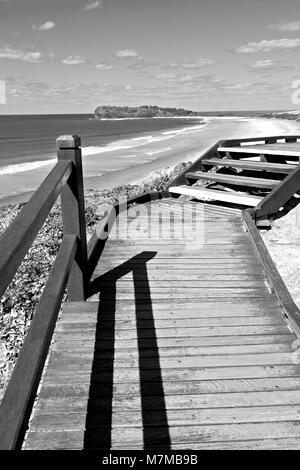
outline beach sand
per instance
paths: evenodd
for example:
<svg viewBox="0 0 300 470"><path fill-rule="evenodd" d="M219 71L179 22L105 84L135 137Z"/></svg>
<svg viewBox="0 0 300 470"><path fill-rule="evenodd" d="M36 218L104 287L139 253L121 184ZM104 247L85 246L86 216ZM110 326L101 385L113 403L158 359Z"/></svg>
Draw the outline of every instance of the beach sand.
<svg viewBox="0 0 300 470"><path fill-rule="evenodd" d="M300 203L299 205L282 218L272 222L272 229L269 231L261 231L262 237L278 269L296 304L300 309L300 224Z"/></svg>

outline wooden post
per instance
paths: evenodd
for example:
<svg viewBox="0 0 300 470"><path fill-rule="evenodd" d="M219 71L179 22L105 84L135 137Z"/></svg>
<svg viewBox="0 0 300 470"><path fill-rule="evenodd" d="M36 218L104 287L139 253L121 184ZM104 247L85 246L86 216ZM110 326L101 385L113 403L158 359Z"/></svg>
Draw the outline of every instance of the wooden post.
<svg viewBox="0 0 300 470"><path fill-rule="evenodd" d="M78 247L69 278L68 285L68 297L70 301L81 301L86 299L87 295L88 266L87 257L86 225L85 220L84 197L82 167L81 142L80 137L73 135L60 136L56 141L58 160L72 160L74 167L67 183L61 193L61 199L64 235L77 235L79 242Z"/></svg>

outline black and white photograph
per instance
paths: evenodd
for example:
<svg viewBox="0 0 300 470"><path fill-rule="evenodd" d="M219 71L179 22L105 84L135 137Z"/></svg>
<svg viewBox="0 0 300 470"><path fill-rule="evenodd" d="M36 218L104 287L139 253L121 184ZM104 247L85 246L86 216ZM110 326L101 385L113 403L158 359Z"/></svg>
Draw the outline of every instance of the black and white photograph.
<svg viewBox="0 0 300 470"><path fill-rule="evenodd" d="M300 450L300 0L0 0L0 450L38 457L43 450L55 457L68 450L84 464L84 455L92 455L99 465L118 465L129 468L145 465L200 465L203 451L231 451Z"/></svg>

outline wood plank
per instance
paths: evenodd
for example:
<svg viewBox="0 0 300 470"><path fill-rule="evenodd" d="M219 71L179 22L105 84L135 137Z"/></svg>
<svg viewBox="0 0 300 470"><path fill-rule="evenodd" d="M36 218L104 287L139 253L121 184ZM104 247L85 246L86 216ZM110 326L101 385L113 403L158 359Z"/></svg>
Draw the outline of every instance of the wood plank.
<svg viewBox="0 0 300 470"><path fill-rule="evenodd" d="M232 379L216 380L199 380L177 381L164 381L163 385L165 394L176 395L203 394L243 392L252 392L284 390L299 390L299 377L268 377L266 378ZM39 396L45 399L50 398L76 398L85 397L89 394L90 382L74 384L71 385L67 383L58 385L49 381L49 378L45 383ZM132 382L128 383L114 383L113 392L114 396L139 396L140 392L140 386L139 382ZM149 395L154 396L160 393L158 384L154 382L147 382L147 388ZM111 388L109 383L106 384L99 381L99 388L101 385L101 396L111 396Z"/></svg>
<svg viewBox="0 0 300 470"><path fill-rule="evenodd" d="M174 312L178 314L189 315L193 312L201 316L201 311L207 316L210 316L220 312L222 316L228 314L236 317L238 311L242 315L257 314L262 315L267 312L271 312L282 311L277 298L274 294L265 299L260 299L232 300L227 298L221 299L216 303L212 300L208 300L200 304L192 299L187 299L175 301L169 300L166 302L152 302L152 309L154 314L165 315ZM90 312L97 312L104 309L106 304L103 300L100 307L98 301L91 301L87 302L66 302L63 309L62 318L66 315L81 314L87 314ZM116 302L115 307L117 314L127 313L136 309L136 305L134 301L125 301L123 302ZM146 308L147 302L144 303Z"/></svg>
<svg viewBox="0 0 300 470"><path fill-rule="evenodd" d="M213 158L209 160L203 160L202 164L205 165L232 168L247 170L260 171L264 171L268 172L277 173L288 174L296 168L293 164L287 164L271 163L258 161L242 160L238 160L225 158L219 159L221 158Z"/></svg>
<svg viewBox="0 0 300 470"><path fill-rule="evenodd" d="M118 244L111 240L107 243L102 256L108 255L112 252L124 252L124 247L135 252L140 251L145 251L146 248L162 252L177 251L195 252L204 245L208 245L208 249L217 251L223 250L224 246L230 249L233 245L240 249L247 249L253 251L253 247L251 243L249 243L249 238L245 231L235 232L233 228L230 236L220 231L216 233L205 233L205 225L202 224L190 226L188 225L183 227L200 231L198 237L191 237L189 233L182 237L182 231L178 231L179 235L173 238L173 234L168 232L167 236L162 237L158 240L151 239L149 232L149 237L145 237L143 243L140 237L130 236L126 239L122 243ZM128 255L132 254L129 251ZM198 230L202 228L202 231Z"/></svg>
<svg viewBox="0 0 300 470"><path fill-rule="evenodd" d="M291 145L298 147L299 143L297 141L300 137L299 135L275 135L277 136L271 135L273 136L269 136L261 137L263 136L238 139L232 139L228 140L228 139L221 141L221 145L229 145L229 141L231 145L244 145L245 143L258 144L265 146L266 145L273 145L277 146L277 145L281 146L282 144L286 145L285 142L295 142Z"/></svg>
<svg viewBox="0 0 300 470"><path fill-rule="evenodd" d="M237 423L268 423L285 421L300 422L300 410L296 407L292 405L280 406L238 407L234 409L223 408L203 410L199 409L185 410L184 414L179 410L168 410L168 427L185 426L188 424L193 426L210 425L228 424ZM42 432L47 432L50 428L52 432L59 431L63 428L73 430L80 430L85 429L85 413L69 413L54 414L40 413L33 419L31 425L31 432L37 431ZM142 417L140 413L126 412L119 411L113 415L114 425L114 431L120 427L143 427ZM88 424L89 428L98 429L102 427L106 427L107 417L103 412L95 412L90 418ZM147 420L149 426L157 426L161 416L161 411L152 411Z"/></svg>
<svg viewBox="0 0 300 470"><path fill-rule="evenodd" d="M185 289L189 289L192 296L195 289L202 288L233 288L231 287L244 288L262 287L266 284L265 277L261 279L241 280L240 279L228 280L220 279L222 280L186 280L180 279L180 287L178 287L178 280L172 280L164 279L164 290L176 288L178 293ZM117 280L118 292L126 292L133 289L144 291L150 284L151 291L162 289L162 279L157 280L149 279L146 281L142 279L138 279L134 278L134 283L132 279L124 280ZM100 289L109 289L114 279L109 277L102 282L98 284Z"/></svg>
<svg viewBox="0 0 300 470"><path fill-rule="evenodd" d="M263 298L268 297L269 293L268 289L266 288L226 288L212 289L204 288L194 289L194 292L190 292L188 289L184 289L178 292L178 289L168 289L168 292L164 289L152 291L151 298L155 300L159 300L167 297L175 299L185 299L188 295L192 295L194 299L219 298L227 297L234 298L260 297ZM135 298L137 302L147 299L148 291L137 291L135 296L135 292L118 292L116 297L114 290L105 292L105 299L115 300L116 299L120 300L133 299ZM95 293L89 298L99 300L99 293Z"/></svg>
<svg viewBox="0 0 300 470"><path fill-rule="evenodd" d="M271 325L284 324L283 316L277 315L278 316L260 317L257 316L253 317L220 317L212 318L208 317L189 319L189 327L226 326L237 326L260 325ZM95 327L98 321L97 319L89 320L84 318L80 321L60 321L57 326L56 331L62 331L70 329L92 328ZM187 323L186 319L176 319L171 318L167 319L155 319L155 328L184 328ZM115 323L115 331L126 329L136 329L136 319L126 320L118 319ZM154 320L143 320L139 319L138 326L141 329L151 328ZM112 323L110 319L105 320L101 319L100 326L102 330L111 329L112 327Z"/></svg>
<svg viewBox="0 0 300 470"><path fill-rule="evenodd" d="M160 272L157 270L150 270L147 275L152 286L157 281L166 281L177 282L178 286L178 281L181 283L191 282L191 286L195 281L207 283L213 281L219 281L230 282L237 281L241 282L252 281L263 283L267 276L263 272L258 270L255 273L243 272L234 273L231 269L228 273L219 274L219 269L214 273L210 273L206 274L202 271L193 270L190 274L186 271L174 271ZM124 275L118 279L118 283L124 283L132 282L132 274L127 274L124 269ZM145 282L142 270L141 269L134 273L135 282ZM105 277L106 283L116 278L112 275L107 274Z"/></svg>
<svg viewBox="0 0 300 470"><path fill-rule="evenodd" d="M300 447L300 438L279 438L275 439L263 439L257 440L253 439L249 439L241 441L236 440L234 441L228 441L205 443L193 444L192 449L195 450L298 450ZM182 449L182 446L178 445L172 445L172 450ZM116 445L113 449L117 449Z"/></svg>
<svg viewBox="0 0 300 470"><path fill-rule="evenodd" d="M243 194L239 194L231 192L225 191L207 189L203 188L199 188L182 185L177 187L173 186L169 188L169 192L177 194L184 194L201 200L202 199L214 200L228 202L248 206L257 206L262 199L262 197Z"/></svg>
<svg viewBox="0 0 300 470"><path fill-rule="evenodd" d="M243 354L258 354L269 353L288 352L292 355L291 342L287 342L270 344L221 346L178 346L160 347L159 353L160 357L178 357L183 356L187 357L200 356L222 355ZM130 359L147 358L154 358L157 354L157 349L149 347L144 349L139 349L134 346L130 348L125 345L123 348L119 348L114 351L109 349L106 350L99 348L95 344L95 350L91 346L91 342L87 340L86 341L62 342L53 342L52 350L58 353L87 354L101 349L101 357L104 359L113 359L118 360L124 358Z"/></svg>
<svg viewBox="0 0 300 470"><path fill-rule="evenodd" d="M182 212L183 210L187 210L194 214L204 213L206 217L210 218L214 216L232 219L234 220L239 218L240 214L240 210L236 208L231 208L202 203L194 203L190 200L173 199L174 203L168 202L164 202L162 199L159 204L153 205L145 205L150 214L155 213L160 211L167 212L173 211Z"/></svg>
<svg viewBox="0 0 300 470"><path fill-rule="evenodd" d="M262 146L264 148L282 151L283 150L285 149L293 151L300 151L300 143L295 141L296 142L287 142L286 138L285 141L286 142L277 142L271 143L271 142L264 145L257 144L255 147L257 146L258 147Z"/></svg>
<svg viewBox="0 0 300 470"><path fill-rule="evenodd" d="M187 338L207 336L240 336L247 335L288 334L290 331L286 325L261 325L257 326L240 327L242 326L222 327L184 328L156 329L156 338L174 338L183 337ZM114 334L113 331L106 330L96 334L96 339L121 339L128 340L137 338L137 334L136 330L122 330ZM77 333L79 337L84 337L95 338L95 329L93 328L89 330L80 331ZM153 335L153 331L144 330L139 331L139 337L144 339L149 338ZM76 331L69 328L64 334L76 338Z"/></svg>
<svg viewBox="0 0 300 470"><path fill-rule="evenodd" d="M240 251L248 253L256 252L255 251L251 243L249 243L249 237L244 233L238 235L226 238L221 236L214 238L213 234L211 239L208 239L199 237L198 239L180 238L178 247L174 245L167 246L163 246L155 244L147 243L147 238L142 245L140 239L136 239L136 244L129 243L125 243L119 246L107 244L106 248L102 255L103 259L105 256L109 257L115 253L117 255L124 254L124 247L128 253L128 256L133 255L144 257L151 257L147 251L157 251L158 253L153 253L153 257L158 254L160 255L167 254L193 255L198 253L202 249L211 252L227 252ZM185 243L181 244L181 240L185 240ZM167 244L170 238L165 239Z"/></svg>
<svg viewBox="0 0 300 470"><path fill-rule="evenodd" d="M267 296L250 298L248 299L230 299L226 296L219 299L217 304L213 299L209 298L201 302L201 308L206 309L218 309L218 311L223 308L230 308L236 310L252 308L260 308L263 314L265 308L278 308L279 304L278 299L275 294L270 294ZM172 299L168 298L159 300L152 299L152 305L157 311L182 308L186 308L188 310L193 307L198 310L200 306L198 301L192 298L178 299ZM131 310L133 306L136 307L135 299L123 299L121 303L118 299L114 299L114 304L117 308L119 312ZM102 299L101 304L101 309L109 307L111 303L109 299ZM144 303L140 298L138 302L140 309L146 307L150 303L145 299ZM89 300L89 303L96 305L99 299L94 300Z"/></svg>
<svg viewBox="0 0 300 470"><path fill-rule="evenodd" d="M214 309L202 308L202 306L193 308L183 307L182 309L178 309L170 307L167 311L152 309L153 317L161 320L173 318L174 319L183 319L187 320L195 318L195 319L206 318L241 318L248 317L271 318L278 317L282 319L282 310L278 307L277 307L262 311L258 309L246 310L233 309L225 310L218 306ZM62 323L71 323L88 322L96 319L101 313L101 320L108 320L112 317L110 311L106 311L105 306L102 306L93 313L87 312L64 314L59 321ZM128 320L132 319L136 311L136 306L134 305L132 309L125 310L121 312L117 309L116 310L117 321L121 320ZM148 312L144 307L139 314L139 319L147 319Z"/></svg>
<svg viewBox="0 0 300 470"><path fill-rule="evenodd" d="M208 355L204 357L203 355L182 357L160 357L160 362L161 368L176 368L215 367L225 367L259 365L273 365L288 364L292 362L291 352L286 353L280 352L278 353L221 355ZM94 352L78 352L74 351L70 354L62 352L53 351L49 363L53 367L64 367L64 365L69 363L71 355L73 365L78 367L84 367L86 363L94 359ZM119 368L133 368L150 369L155 368L155 362L152 358L144 357L142 363L142 368L139 364L139 358L129 358L119 359L115 365L115 375ZM110 364L101 356L94 365L94 369L109 370Z"/></svg>
<svg viewBox="0 0 300 470"><path fill-rule="evenodd" d="M287 421L287 422L262 423L258 426L254 423L246 425L240 424L217 425L188 427L171 427L172 449L207 449L211 448L226 449L236 449L243 448L250 449L257 448L264 449L264 442L267 447L273 449L298 448L299 444L299 423ZM35 432L29 433L28 445L26 443L25 449L83 449L83 431L58 431L56 432L47 432L43 433ZM125 428L121 428L119 432L115 436L113 449L123 449L142 448L142 429L138 427L138 433L135 429ZM94 449L107 448L107 441L103 436L102 432L99 434L95 432L89 446ZM150 431L153 438L154 449L159 449L158 445L165 445L165 431L161 434L158 428L154 428ZM199 436L201 436L201 443L199 443ZM161 449L166 450L165 446Z"/></svg>
<svg viewBox="0 0 300 470"><path fill-rule="evenodd" d="M218 205L207 202L198 202L188 199L183 196L182 198L169 198L168 203L171 207L181 208L183 204L185 208L186 206L190 208L190 210L197 210L198 206L204 210L204 214L208 217L210 217L214 215L222 217L227 219L231 219L235 220L240 217L240 209L235 207L225 206Z"/></svg>
<svg viewBox="0 0 300 470"><path fill-rule="evenodd" d="M198 368L173 368L161 370L153 369L148 369L143 371L143 378L145 383L166 382L180 382L184 381L188 382L201 381L229 380L230 379L234 380L260 378L299 377L299 366L292 364L286 364L276 365L271 365L222 367ZM62 369L52 368L48 368L45 377L46 383L65 384L90 384L92 379L92 383L99 384L107 383L111 385L111 372L103 370L94 371L91 379L91 365L88 364L85 368L81 369L76 368L70 363ZM114 378L114 384L121 383L140 383L140 378L139 369L119 368L117 373Z"/></svg>
<svg viewBox="0 0 300 470"><path fill-rule="evenodd" d="M261 154L266 155L291 157L295 157L300 158L300 148L293 150L285 150L286 146L285 143L282 147L277 145L276 144L276 148L264 145L263 146L259 145L249 146L248 145L243 147L239 146L240 147L218 147L217 152L227 152L231 154L234 153L241 153L259 155Z"/></svg>
<svg viewBox="0 0 300 470"><path fill-rule="evenodd" d="M166 410L187 410L191 409L230 408L243 407L293 405L299 409L299 390L282 390L278 391L219 393L194 395L190 394L186 395L169 395L165 397L165 402ZM77 398L74 405L71 400L68 398L43 399L39 398L36 408L36 413L45 412L53 414L76 411L80 413L86 409L86 398ZM117 412L130 412L139 411L141 407L141 403L140 396L117 396L113 398L112 408ZM149 395L143 397L143 406L146 410L153 411L161 409L161 401L159 397ZM91 404L91 411L95 412L100 411L104 412L111 398L98 398L94 398Z"/></svg>
<svg viewBox="0 0 300 470"><path fill-rule="evenodd" d="M132 254L131 259L128 260L128 267L143 263L152 264L163 263L174 264L197 263L201 263L201 261L214 259L221 264L226 259L238 262L239 259L244 259L246 264L253 265L258 263L256 259L252 260L251 256L255 255L255 250L249 245L247 249L231 246L227 247L223 246L224 247L218 247L214 250L204 250L199 249L198 253L196 253L197 257L193 251L179 252L176 257L168 257L168 253L166 254L158 252L151 252L145 250L137 253L134 251L128 255ZM121 253L117 253L113 256L110 252L108 257L103 256L102 261L107 264L112 261L116 263L123 263L121 262L127 259L125 255L123 259ZM153 257L149 259L150 255Z"/></svg>
<svg viewBox="0 0 300 470"><path fill-rule="evenodd" d="M200 337L175 337L171 338L165 337L161 337L157 338L157 343L159 348L186 347L187 343L191 347L202 347L227 346L257 345L264 344L281 344L287 342L291 345L295 338L288 329L283 332L274 334L270 333L253 335L216 336ZM95 350L110 350L114 345L116 351L131 348L137 348L136 338L130 339L118 339L114 344L113 339L96 338ZM65 332L57 332L55 344L68 344L72 345L81 344L87 344L94 345L91 339L91 335L80 332L75 332L69 333ZM140 351L153 347L153 342L148 338L143 338L143 342L139 346ZM55 349L55 345L52 347Z"/></svg>
<svg viewBox="0 0 300 470"><path fill-rule="evenodd" d="M186 179L189 183L191 181L193 182L201 180L215 182L227 185L239 186L248 187L263 188L272 189L277 186L280 180L276 180L263 178L250 177L248 176L230 175L218 173L206 172L199 171L195 172L186 174Z"/></svg>

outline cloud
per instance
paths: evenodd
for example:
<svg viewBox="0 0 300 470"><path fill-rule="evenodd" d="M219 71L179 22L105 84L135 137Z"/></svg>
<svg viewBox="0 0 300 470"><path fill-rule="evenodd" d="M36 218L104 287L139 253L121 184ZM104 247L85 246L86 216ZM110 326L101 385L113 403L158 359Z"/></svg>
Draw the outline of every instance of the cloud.
<svg viewBox="0 0 300 470"><path fill-rule="evenodd" d="M293 21L293 22L278 24L270 24L269 27L270 29L275 30L289 32L295 32L300 31L300 21Z"/></svg>
<svg viewBox="0 0 300 470"><path fill-rule="evenodd" d="M235 52L242 53L251 53L266 52L274 50L283 50L294 49L300 47L300 38L293 39L284 38L280 39L267 40L265 39L259 42L250 42L243 46L238 47Z"/></svg>
<svg viewBox="0 0 300 470"><path fill-rule="evenodd" d="M136 85L126 82L122 84L108 84L102 85L93 82L81 83L66 80L63 84L38 81L18 76L2 77L6 80L8 98L13 104L27 106L30 110L33 104L37 106L56 105L60 109L73 109L77 105L79 110L81 106L90 106L91 112L97 104L101 104L101 100L105 97L105 101L115 105L142 104L146 102L150 104L163 102L170 107L174 102L187 100L187 105L183 104L184 107L197 103L203 108L203 103L219 103L224 100L229 104L239 105L243 98L247 104L255 99L258 105L262 99L270 101L270 106L278 96L286 100L290 98L290 84L272 84L268 81L246 82L233 82L220 79L212 74L205 74L194 78L196 82L188 83L189 87L178 86L173 83L157 83L149 85L144 83Z"/></svg>
<svg viewBox="0 0 300 470"><path fill-rule="evenodd" d="M77 65L82 64L86 62L86 58L85 58L81 56L69 56L62 59L62 64L65 65Z"/></svg>
<svg viewBox="0 0 300 470"><path fill-rule="evenodd" d="M250 68L258 70L264 70L276 67L278 64L278 63L271 60L272 59L267 59L265 60L260 60L256 62L256 63L249 66Z"/></svg>
<svg viewBox="0 0 300 470"><path fill-rule="evenodd" d="M194 80L194 77L190 75L179 75L172 73L164 73L160 74L156 74L152 77L159 80L164 80L170 82L177 82L181 83L190 82Z"/></svg>
<svg viewBox="0 0 300 470"><path fill-rule="evenodd" d="M96 67L99 71L100 70L104 71L113 69L115 66L111 64L100 63L96 65Z"/></svg>
<svg viewBox="0 0 300 470"><path fill-rule="evenodd" d="M257 72L261 73L268 74L276 72L292 71L295 70L296 72L297 67L283 64L277 61L274 61L270 59L265 59L267 60L261 60L257 61L253 64L249 65L245 65L247 69L253 72Z"/></svg>
<svg viewBox="0 0 300 470"><path fill-rule="evenodd" d="M250 82L239 82L237 83L229 84L224 86L225 91L226 90L241 91L247 90L254 85Z"/></svg>
<svg viewBox="0 0 300 470"><path fill-rule="evenodd" d="M13 49L9 46L7 46L3 48L0 48L0 59L3 59L19 61L30 63L38 63L42 62L43 58L45 58L44 54L38 51L28 52L23 51L19 49Z"/></svg>
<svg viewBox="0 0 300 470"><path fill-rule="evenodd" d="M32 29L39 31L47 31L53 29L55 27L55 23L52 21L46 21L46 22L42 24L39 26L34 25L33 24Z"/></svg>
<svg viewBox="0 0 300 470"><path fill-rule="evenodd" d="M200 58L195 61L175 62L167 65L166 67L169 68L177 68L192 69L196 69L215 64L215 61L211 59L205 58Z"/></svg>
<svg viewBox="0 0 300 470"><path fill-rule="evenodd" d="M134 58L134 59L143 57L135 50L133 49L122 49L124 50L119 50L115 52L115 57L119 58L123 58L127 59L127 58L131 59Z"/></svg>
<svg viewBox="0 0 300 470"><path fill-rule="evenodd" d="M91 1L87 3L84 7L84 11L88 11L103 7L103 1L101 0L94 0L96 1Z"/></svg>
<svg viewBox="0 0 300 470"><path fill-rule="evenodd" d="M162 73L160 74L156 74L155 73L154 78L158 79L169 80L175 79L178 76L174 73Z"/></svg>

